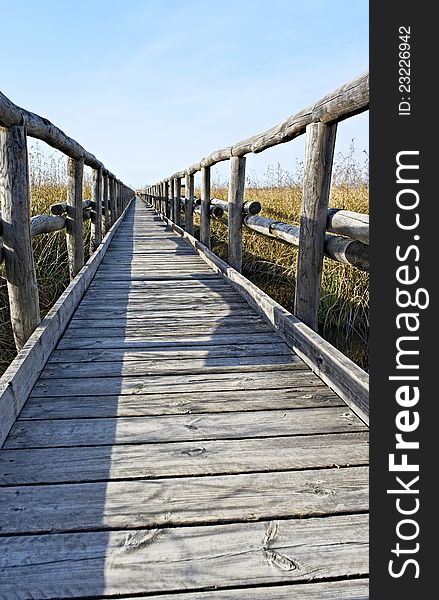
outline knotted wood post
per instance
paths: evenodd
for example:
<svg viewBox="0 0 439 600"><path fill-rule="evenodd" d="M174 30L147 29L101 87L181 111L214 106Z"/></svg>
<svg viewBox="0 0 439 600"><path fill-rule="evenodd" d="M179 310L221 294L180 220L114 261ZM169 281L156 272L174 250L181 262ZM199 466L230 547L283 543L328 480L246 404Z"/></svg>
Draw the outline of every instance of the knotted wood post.
<svg viewBox="0 0 439 600"><path fill-rule="evenodd" d="M30 199L29 176L26 130L23 126L12 126L8 129L0 126L0 202L2 214L3 244L3 252L5 263L5 272L8 290L11 322L16 348L20 350L40 322L39 302L37 282L32 248L30 226Z"/></svg>
<svg viewBox="0 0 439 600"><path fill-rule="evenodd" d="M297 269L296 273L295 314L300 320L316 331L318 327L318 312L323 262L325 234L332 168L337 124L328 125L319 122L310 124L306 128L307 138L306 142L304 179L300 221L300 232Z"/></svg>
<svg viewBox="0 0 439 600"><path fill-rule="evenodd" d="M102 218L103 226L103 233L107 233L111 226L110 220L109 205L109 178L106 172L103 177L103 220Z"/></svg>
<svg viewBox="0 0 439 600"><path fill-rule="evenodd" d="M83 159L74 159L69 157L67 161L67 205L66 236L69 266L70 279L73 279L82 268L84 263L83 224L83 208L82 199L83 169L84 163Z"/></svg>
<svg viewBox="0 0 439 600"><path fill-rule="evenodd" d="M181 201L181 178L174 178L174 183L173 188L174 194L173 198L174 206L174 223L179 226L181 221L180 217L181 213L180 203Z"/></svg>
<svg viewBox="0 0 439 600"><path fill-rule="evenodd" d="M210 167L201 167L201 206L200 229L200 241L210 249L211 244L210 233L210 208L211 186Z"/></svg>
<svg viewBox="0 0 439 600"><path fill-rule="evenodd" d="M98 247L101 242L102 236L102 199L101 201L102 193L102 169L94 170L93 168L92 173L92 190L91 194L92 206L91 221L90 244L90 253L92 254Z"/></svg>
<svg viewBox="0 0 439 600"><path fill-rule="evenodd" d="M190 175L186 174L185 183L185 229L189 234L193 235L194 229L193 219L193 215L194 189L194 175L192 174Z"/></svg>
<svg viewBox="0 0 439 600"><path fill-rule="evenodd" d="M230 160L230 177L228 195L228 261L231 266L241 273L242 269L242 233L243 213L245 182L245 170L246 160L244 156L242 157L232 157Z"/></svg>

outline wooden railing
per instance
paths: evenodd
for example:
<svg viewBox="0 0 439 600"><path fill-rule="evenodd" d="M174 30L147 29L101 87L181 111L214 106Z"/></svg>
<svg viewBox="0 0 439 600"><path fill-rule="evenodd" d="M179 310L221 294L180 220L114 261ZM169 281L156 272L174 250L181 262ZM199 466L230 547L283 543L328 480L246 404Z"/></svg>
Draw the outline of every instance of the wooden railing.
<svg viewBox="0 0 439 600"><path fill-rule="evenodd" d="M20 350L40 322L39 300L32 244L32 239L35 235L65 229L67 245L70 278L74 279L84 265L84 247L83 220L91 218L91 254L98 248L104 235L118 218L134 195L134 191L119 180L94 156L49 121L14 104L0 92L0 196L1 206L0 229L0 262L4 262L8 290L11 320L16 347ZM52 215L39 215L30 219L30 192L27 136L38 138L67 155L67 202L52 206ZM92 168L92 200L83 201L83 174L84 164Z"/></svg>
<svg viewBox="0 0 439 600"><path fill-rule="evenodd" d="M364 270L368 269L368 252L369 230L367 215L328 208L337 123L368 109L369 101L369 77L366 72L314 104L267 131L212 153L198 163L172 175L144 190L145 199L160 213L180 227L183 204L185 230L192 235L194 231L194 210L200 212L200 242L210 248L211 218L223 216L215 213L215 209L227 210L228 238L228 264L238 271L242 271L242 231L243 225L262 234L298 246L294 315L313 329L317 330L323 256ZM245 154L258 153L273 146L289 141L306 132L307 137L300 227L266 218L250 212L244 200L245 176ZM211 198L210 168L223 160L230 160L228 203ZM194 173L201 171L201 197L199 203L194 194ZM183 177L185 194L181 199L182 181ZM326 236L326 231L337 234Z"/></svg>

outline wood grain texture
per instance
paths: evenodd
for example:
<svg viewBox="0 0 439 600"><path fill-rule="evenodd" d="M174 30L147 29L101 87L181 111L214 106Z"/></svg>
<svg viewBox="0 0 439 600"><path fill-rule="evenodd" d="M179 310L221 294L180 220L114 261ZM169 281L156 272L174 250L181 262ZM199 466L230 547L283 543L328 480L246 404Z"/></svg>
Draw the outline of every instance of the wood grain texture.
<svg viewBox="0 0 439 600"><path fill-rule="evenodd" d="M230 173L228 195L228 261L230 265L241 273L242 267L242 230L245 181L246 174L245 169L246 160L245 157L234 157L230 159Z"/></svg>
<svg viewBox="0 0 439 600"><path fill-rule="evenodd" d="M276 390L264 388L259 389L257 394L249 394L246 390L222 391L207 391L201 396L197 392L175 393L170 390L166 393L142 395L86 396L66 396L55 398L30 398L20 413L19 420L38 419L63 419L142 416L203 413L216 413L259 410L275 410L332 406L344 406L343 402L330 390L323 385L311 387L297 386L278 388Z"/></svg>
<svg viewBox="0 0 439 600"><path fill-rule="evenodd" d="M267 411L239 412L219 414L211 413L130 418L120 417L116 419L77 419L20 421L15 423L4 445L4 449L105 445L135 443L162 443L168 441L186 441L247 438L273 437L287 435L312 435L316 434L357 432L365 429L364 424L351 412L342 407Z"/></svg>
<svg viewBox="0 0 439 600"><path fill-rule="evenodd" d="M258 588L248 587L244 589L206 590L199 592L185 593L181 596L185 600L290 600L294 598L306 600L369 600L369 580L364 578L321 582L312 582L312 585L306 584L280 585L266 585ZM158 600L175 600L175 595L159 594L154 597ZM146 596L137 596L137 600L148 600ZM128 596L118 596L122 599L128 599ZM96 600L104 600L102 597Z"/></svg>
<svg viewBox="0 0 439 600"><path fill-rule="evenodd" d="M301 436L285 436L255 439L223 440L212 440L123 445L33 449L29 451L4 449L0 453L0 485L15 485L48 483L93 482L120 479L126 480L130 479L224 474L330 468L368 465L368 434L364 432Z"/></svg>
<svg viewBox="0 0 439 600"><path fill-rule="evenodd" d="M5 272L8 291L10 318L15 344L19 352L40 322L39 299L32 245L31 241L29 173L26 132L25 127L13 126L8 129L0 127L0 203L2 218L3 255L5 259Z"/></svg>
<svg viewBox="0 0 439 600"><path fill-rule="evenodd" d="M65 228L66 223L66 219L64 216L44 215L38 215L30 218L30 229L32 238L38 235L59 231Z"/></svg>
<svg viewBox="0 0 439 600"><path fill-rule="evenodd" d="M313 386L320 380L306 368L284 369L277 366L272 370L267 368L254 372L247 372L246 370L206 374L202 372L185 374L139 376L121 377L123 376L107 377L103 386L104 381L101 377L50 379L42 379L36 382L31 394L32 397L56 397L65 395L76 396L90 395L139 394L166 392L171 386L174 392L196 391L203 392L211 390L235 390L240 389L255 390L264 385L274 387L293 384L301 386L309 385Z"/></svg>
<svg viewBox="0 0 439 600"><path fill-rule="evenodd" d="M0 521L3 525L0 534L53 532L65 530L78 531L105 529L210 524L217 522L250 521L275 518L291 518L364 512L368 510L368 467L248 474L225 476L119 481L105 483L65 484L54 486L31 486L0 488Z"/></svg>
<svg viewBox="0 0 439 600"><path fill-rule="evenodd" d="M194 230L193 218L194 204L194 176L187 174L185 179L186 183L185 188L185 230L193 236Z"/></svg>
<svg viewBox="0 0 439 600"><path fill-rule="evenodd" d="M210 167L203 167L201 171L201 206L200 229L200 240L206 247L210 248L210 214L211 180Z"/></svg>
<svg viewBox="0 0 439 600"><path fill-rule="evenodd" d="M0 590L4 597L13 592L15 598L28 598L37 595L41 598L92 596L102 594L137 593L159 591L187 590L223 585L225 572L228 585L249 585L288 582L301 582L313 579L367 575L368 569L367 541L368 537L367 518L363 515L302 519L183 528L60 534L45 536L0 537L0 567L2 571Z"/></svg>
<svg viewBox="0 0 439 600"><path fill-rule="evenodd" d="M306 129L307 133L303 189L300 218L300 232L298 256L297 260L294 313L300 320L314 330L318 331L318 315L325 237L326 224L337 124L329 125L322 123L312 123Z"/></svg>
<svg viewBox="0 0 439 600"><path fill-rule="evenodd" d="M67 163L67 202L66 237L69 265L70 281L74 279L84 265L83 221L82 209L83 167L83 159L76 159L68 158Z"/></svg>
<svg viewBox="0 0 439 600"><path fill-rule="evenodd" d="M361 213L334 208L329 208L326 225L327 231L352 238L361 242L369 246L369 215Z"/></svg>

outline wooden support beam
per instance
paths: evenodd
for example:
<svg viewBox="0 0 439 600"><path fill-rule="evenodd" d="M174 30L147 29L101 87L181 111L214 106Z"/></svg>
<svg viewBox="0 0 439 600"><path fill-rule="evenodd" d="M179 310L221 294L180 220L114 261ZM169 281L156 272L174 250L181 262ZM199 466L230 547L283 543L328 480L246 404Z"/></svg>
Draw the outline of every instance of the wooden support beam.
<svg viewBox="0 0 439 600"><path fill-rule="evenodd" d="M193 235L194 228L193 219L193 211L194 189L194 175L190 175L186 174L185 189L185 229L189 234Z"/></svg>
<svg viewBox="0 0 439 600"><path fill-rule="evenodd" d="M8 289L11 321L16 348L20 350L40 322L38 289L31 241L30 224L30 205L29 172L26 131L23 126L13 126L8 129L0 127L0 198L3 226L3 251L5 259L5 272Z"/></svg>
<svg viewBox="0 0 439 600"><path fill-rule="evenodd" d="M306 129L307 134L304 179L300 223L300 236L296 277L295 306L295 315L303 322L316 331L318 330L318 311L324 250L326 223L327 217L333 158L337 124L327 125L320 122L308 125Z"/></svg>
<svg viewBox="0 0 439 600"><path fill-rule="evenodd" d="M101 242L102 236L102 191L102 169L97 170L93 169L92 174L92 206L91 221L90 244L90 253L92 254L97 248Z"/></svg>
<svg viewBox="0 0 439 600"><path fill-rule="evenodd" d="M164 189L165 205L165 209L164 213L167 218L170 218L170 211L169 192L169 182L167 179L164 183Z"/></svg>
<svg viewBox="0 0 439 600"><path fill-rule="evenodd" d="M228 263L240 273L242 270L242 227L244 199L245 181L245 168L246 160L244 156L242 157L232 157L230 160L230 175L228 195Z"/></svg>
<svg viewBox="0 0 439 600"><path fill-rule="evenodd" d="M67 237L67 246L69 262L69 268L71 281L82 268L84 264L83 229L83 204L82 200L83 168L84 164L83 159L74 159L69 157L67 160L67 201L68 207L66 225Z"/></svg>
<svg viewBox="0 0 439 600"><path fill-rule="evenodd" d="M201 205L200 240L204 245L210 249L211 245L210 232L210 208L211 186L210 167L201 167Z"/></svg>

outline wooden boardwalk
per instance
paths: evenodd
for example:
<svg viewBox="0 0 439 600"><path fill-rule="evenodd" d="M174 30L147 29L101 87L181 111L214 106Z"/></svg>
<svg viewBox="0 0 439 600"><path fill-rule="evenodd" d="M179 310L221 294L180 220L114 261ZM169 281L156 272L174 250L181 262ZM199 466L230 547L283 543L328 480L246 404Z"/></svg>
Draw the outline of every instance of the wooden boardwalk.
<svg viewBox="0 0 439 600"><path fill-rule="evenodd" d="M368 597L368 460L367 429L359 418L295 356L267 323L177 235L140 202L131 206L79 307L31 393L0 454L0 599L144 597L220 600L245 599L364 599Z"/></svg>

